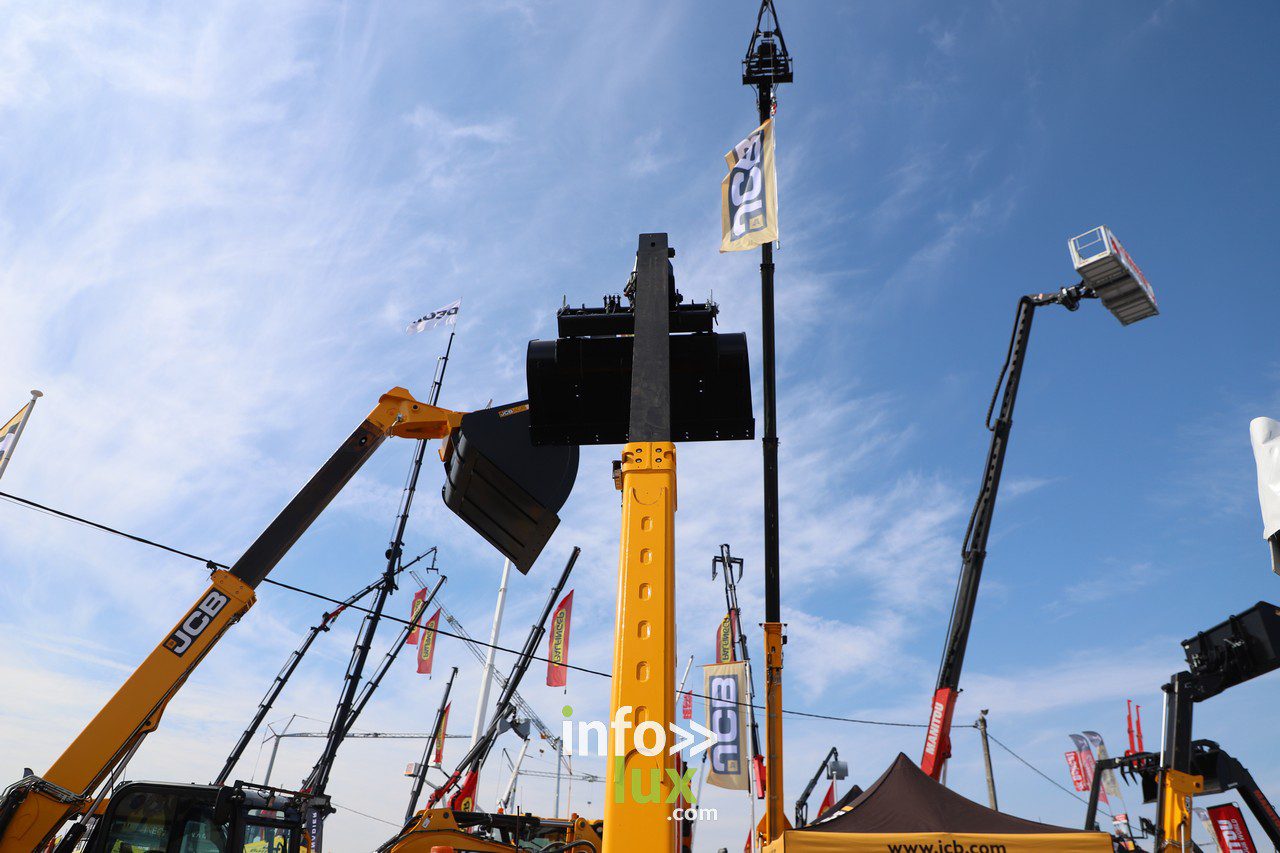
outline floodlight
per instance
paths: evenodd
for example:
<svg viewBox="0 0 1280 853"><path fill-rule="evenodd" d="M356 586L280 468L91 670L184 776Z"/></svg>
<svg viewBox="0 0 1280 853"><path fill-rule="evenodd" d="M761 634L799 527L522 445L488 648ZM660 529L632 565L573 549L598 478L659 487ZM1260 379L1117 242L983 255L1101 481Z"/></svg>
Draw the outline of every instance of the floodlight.
<svg viewBox="0 0 1280 853"><path fill-rule="evenodd" d="M1075 269L1084 282L1123 325L1128 325L1159 313L1152 286L1140 269L1107 226L1103 225L1077 236L1068 242Z"/></svg>
<svg viewBox="0 0 1280 853"><path fill-rule="evenodd" d="M827 766L827 778L835 780L842 780L848 777L848 763L837 759L832 759Z"/></svg>

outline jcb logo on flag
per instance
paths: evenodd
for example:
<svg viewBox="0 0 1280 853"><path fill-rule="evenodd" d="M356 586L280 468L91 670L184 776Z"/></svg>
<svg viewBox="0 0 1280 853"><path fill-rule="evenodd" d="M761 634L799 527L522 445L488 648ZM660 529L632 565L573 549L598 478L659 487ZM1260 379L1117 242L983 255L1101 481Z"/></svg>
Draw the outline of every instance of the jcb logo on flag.
<svg viewBox="0 0 1280 853"><path fill-rule="evenodd" d="M718 787L736 790L748 790L749 728L748 711L749 693L745 661L728 664L708 665L704 667L704 692L707 697L707 727L717 736L708 753L710 769L705 778L708 783Z"/></svg>
<svg viewBox="0 0 1280 853"><path fill-rule="evenodd" d="M436 327L442 324L455 325L460 308L460 299L442 308L425 315L408 324L406 328L406 334L419 333Z"/></svg>
<svg viewBox="0 0 1280 853"><path fill-rule="evenodd" d="M766 121L725 155L729 171L722 183L722 237L721 252L746 250L778 240L776 176L775 172L773 119Z"/></svg>

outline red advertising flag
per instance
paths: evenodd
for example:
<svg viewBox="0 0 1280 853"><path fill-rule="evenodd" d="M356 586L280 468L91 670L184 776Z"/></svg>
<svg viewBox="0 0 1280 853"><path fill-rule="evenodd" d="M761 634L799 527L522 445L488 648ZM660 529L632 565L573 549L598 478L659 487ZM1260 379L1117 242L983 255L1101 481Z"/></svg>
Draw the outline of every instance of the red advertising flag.
<svg viewBox="0 0 1280 853"><path fill-rule="evenodd" d="M445 706L442 716L440 730L435 745L435 751L433 759L433 763L438 766L442 765L449 713L451 706L451 702Z"/></svg>
<svg viewBox="0 0 1280 853"><path fill-rule="evenodd" d="M1249 830L1238 807L1231 802L1207 808L1219 848L1224 853L1257 853L1258 849L1254 843Z"/></svg>
<svg viewBox="0 0 1280 853"><path fill-rule="evenodd" d="M818 811L818 815L821 816L835 805L836 799L834 780L830 784L828 791L824 797Z"/></svg>
<svg viewBox="0 0 1280 853"><path fill-rule="evenodd" d="M477 774L473 769L468 774L458 790L450 800L449 806L452 810L468 812L475 811L475 807L477 783Z"/></svg>
<svg viewBox="0 0 1280 853"><path fill-rule="evenodd" d="M427 593L427 589L423 588L416 592L413 598L411 609L410 622L413 626L406 640L406 644L411 645L418 645L420 637L421 629L418 624L418 620L424 605L425 600Z"/></svg>
<svg viewBox="0 0 1280 853"><path fill-rule="evenodd" d="M1079 753L1075 751L1067 751L1064 755L1067 763L1074 787L1077 792L1084 792L1089 790L1088 784L1086 784L1083 771L1081 767Z"/></svg>
<svg viewBox="0 0 1280 853"><path fill-rule="evenodd" d="M556 687L564 687L567 683L567 668L569 645L571 615L574 591L572 589L562 600L553 614L548 639L548 661L546 681L547 686Z"/></svg>
<svg viewBox="0 0 1280 853"><path fill-rule="evenodd" d="M434 615L423 625L417 659L417 672L421 674L431 674L437 635L437 628L441 612L439 608Z"/></svg>
<svg viewBox="0 0 1280 853"><path fill-rule="evenodd" d="M693 696L691 692L686 692L683 694L682 707L682 718L686 720L691 720L693 717Z"/></svg>

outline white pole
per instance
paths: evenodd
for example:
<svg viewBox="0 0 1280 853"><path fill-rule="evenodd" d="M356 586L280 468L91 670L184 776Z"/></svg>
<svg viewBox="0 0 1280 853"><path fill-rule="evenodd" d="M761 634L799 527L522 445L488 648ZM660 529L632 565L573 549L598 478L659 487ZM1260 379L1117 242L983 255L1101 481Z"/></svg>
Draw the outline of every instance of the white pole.
<svg viewBox="0 0 1280 853"><path fill-rule="evenodd" d="M505 560L495 610L490 639L483 671L471 741L472 748L477 744L484 730L487 704L489 699L490 688L494 675L494 666L495 648L499 641L500 631L511 564L510 560Z"/></svg>
<svg viewBox="0 0 1280 853"><path fill-rule="evenodd" d="M688 661L677 692L677 697L682 700L682 696L689 673L695 656L691 654Z"/></svg>
<svg viewBox="0 0 1280 853"><path fill-rule="evenodd" d="M18 424L12 441L7 450L0 458L0 477L2 477L7 466L20 439L37 400L44 395L38 390L31 390L31 399L25 408L23 415Z"/></svg>
<svg viewBox="0 0 1280 853"><path fill-rule="evenodd" d="M511 808L510 800L512 799L520 770L521 766L529 747L530 739L526 739L523 743L519 754L512 767L512 772L504 792L498 803L499 806L505 809Z"/></svg>

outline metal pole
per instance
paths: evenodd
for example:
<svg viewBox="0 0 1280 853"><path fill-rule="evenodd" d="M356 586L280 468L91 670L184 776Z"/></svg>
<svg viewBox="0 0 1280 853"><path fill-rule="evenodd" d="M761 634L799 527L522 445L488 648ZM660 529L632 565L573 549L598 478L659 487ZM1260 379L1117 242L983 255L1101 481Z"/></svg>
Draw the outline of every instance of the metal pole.
<svg viewBox="0 0 1280 853"><path fill-rule="evenodd" d="M509 576L512 564L509 559L504 562L489 643L482 673L482 678L473 727L471 745L474 749L484 730L487 704L489 699L490 688L494 673L494 657L499 640Z"/></svg>
<svg viewBox="0 0 1280 853"><path fill-rule="evenodd" d="M560 801L561 789L562 767L562 760L563 745L561 740L557 740L556 747L556 779L555 796L553 817L559 818L560 814Z"/></svg>
<svg viewBox="0 0 1280 853"><path fill-rule="evenodd" d="M288 731L288 729L297 718L297 714L293 714L280 733L275 732L274 728L269 726L271 729L274 741L268 764L265 773L263 784L265 786L269 785L271 775L278 751L281 736Z"/></svg>
<svg viewBox="0 0 1280 853"><path fill-rule="evenodd" d="M410 799L405 818L406 824L412 818L417 809L417 804L426 778L431 752L435 747L442 732L445 710L448 706L451 690L458 671L458 667L453 667L440 704L432 730L432 736L424 748L421 762L415 777Z"/></svg>
<svg viewBox="0 0 1280 853"><path fill-rule="evenodd" d="M0 477L2 477L17 445L38 399L44 395L38 390L30 390L31 399L27 405L15 432L13 440L8 449L0 459Z"/></svg>
<svg viewBox="0 0 1280 853"><path fill-rule="evenodd" d="M988 710L982 709L976 723L981 739L985 768L990 808L998 812L997 796L993 773L993 768L989 743L986 718Z"/></svg>

